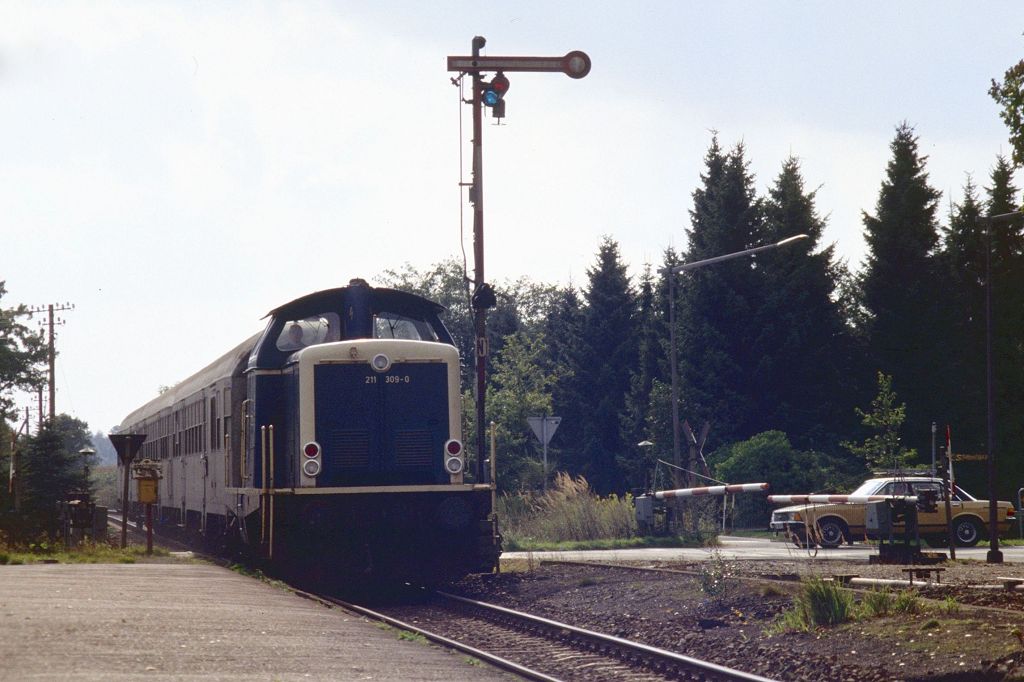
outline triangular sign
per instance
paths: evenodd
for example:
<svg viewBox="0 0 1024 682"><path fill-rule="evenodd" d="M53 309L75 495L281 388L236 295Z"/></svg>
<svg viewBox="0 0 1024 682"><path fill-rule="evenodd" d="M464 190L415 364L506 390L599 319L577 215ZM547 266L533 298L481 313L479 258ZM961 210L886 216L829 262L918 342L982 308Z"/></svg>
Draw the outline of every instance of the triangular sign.
<svg viewBox="0 0 1024 682"><path fill-rule="evenodd" d="M561 417L545 416L532 416L527 418L531 428L542 445L547 445L551 440L561 421Z"/></svg>
<svg viewBox="0 0 1024 682"><path fill-rule="evenodd" d="M134 460L135 456L141 448L146 439L146 434L112 434L107 436L114 446L122 465L128 465Z"/></svg>

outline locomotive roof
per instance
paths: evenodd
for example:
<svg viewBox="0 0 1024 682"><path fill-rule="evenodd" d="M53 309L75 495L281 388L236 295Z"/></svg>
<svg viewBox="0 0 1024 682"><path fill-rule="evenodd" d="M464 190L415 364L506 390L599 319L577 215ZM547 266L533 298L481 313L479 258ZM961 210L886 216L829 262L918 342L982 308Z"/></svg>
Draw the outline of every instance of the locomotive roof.
<svg viewBox="0 0 1024 682"><path fill-rule="evenodd" d="M207 366L168 389L155 398L126 416L120 425L122 430L131 426L145 417L151 416L210 385L219 379L231 375L238 363L246 360L263 331L255 334Z"/></svg>
<svg viewBox="0 0 1024 682"><path fill-rule="evenodd" d="M394 289L386 288L369 287L373 292L375 302L375 308L391 310L398 312L405 310L429 311L434 314L439 314L447 310L444 306L418 295ZM305 311L318 312L344 296L350 287L341 287L319 291L305 295L272 310L268 313L268 317L276 316L281 312L287 310L291 314L301 314Z"/></svg>

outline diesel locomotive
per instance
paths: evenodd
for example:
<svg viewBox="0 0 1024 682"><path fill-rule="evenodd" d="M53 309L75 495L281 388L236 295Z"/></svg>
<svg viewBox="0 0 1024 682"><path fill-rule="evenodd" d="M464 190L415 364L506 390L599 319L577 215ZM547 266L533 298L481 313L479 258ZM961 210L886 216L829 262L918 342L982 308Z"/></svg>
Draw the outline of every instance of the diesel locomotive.
<svg viewBox="0 0 1024 682"><path fill-rule="evenodd" d="M157 523L190 537L234 551L241 550L310 579L341 580L359 578L435 583L495 568L500 552L500 538L492 508L493 482L470 482L461 438L459 353L439 317L443 307L419 296L352 280L348 286L309 294L270 311L266 329L124 418L119 431L147 435L138 457L160 462L162 473L155 516ZM139 513L133 492L130 510Z"/></svg>

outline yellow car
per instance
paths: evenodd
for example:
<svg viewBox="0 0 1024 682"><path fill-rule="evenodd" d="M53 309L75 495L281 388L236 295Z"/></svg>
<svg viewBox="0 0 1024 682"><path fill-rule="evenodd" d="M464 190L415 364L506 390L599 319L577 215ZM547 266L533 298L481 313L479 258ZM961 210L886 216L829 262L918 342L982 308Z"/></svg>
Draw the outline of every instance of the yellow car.
<svg viewBox="0 0 1024 682"><path fill-rule="evenodd" d="M838 503L834 504L801 504L781 508L773 512L770 525L773 530L784 532L799 546L807 546L807 528L811 528L811 541L825 548L835 548L843 543L861 539L878 539L867 532L865 521L867 504L863 503ZM938 501L935 512L918 511L919 536L933 546L948 545L945 506L942 495L942 482L940 478L921 476L871 478L849 495L850 497L919 495L931 493ZM989 501L975 498L955 485L951 508L953 533L958 546L974 546L987 535L989 514ZM1000 535L1009 530L1011 521L1015 519L1015 510L1011 502L999 501L997 505L997 522ZM896 531L901 528L903 524L897 524Z"/></svg>

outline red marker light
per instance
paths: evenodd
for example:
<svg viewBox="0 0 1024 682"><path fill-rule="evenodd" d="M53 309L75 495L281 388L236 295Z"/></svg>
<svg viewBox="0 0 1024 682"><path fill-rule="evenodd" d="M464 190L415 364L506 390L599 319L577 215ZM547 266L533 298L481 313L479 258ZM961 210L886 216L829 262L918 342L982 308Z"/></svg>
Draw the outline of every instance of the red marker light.
<svg viewBox="0 0 1024 682"><path fill-rule="evenodd" d="M458 456L462 451L463 447L461 442L455 439L452 439L446 442L445 448L447 453L452 456Z"/></svg>
<svg viewBox="0 0 1024 682"><path fill-rule="evenodd" d="M303 452L306 457L313 458L318 456L321 452L320 446L315 442L309 442L303 447Z"/></svg>

